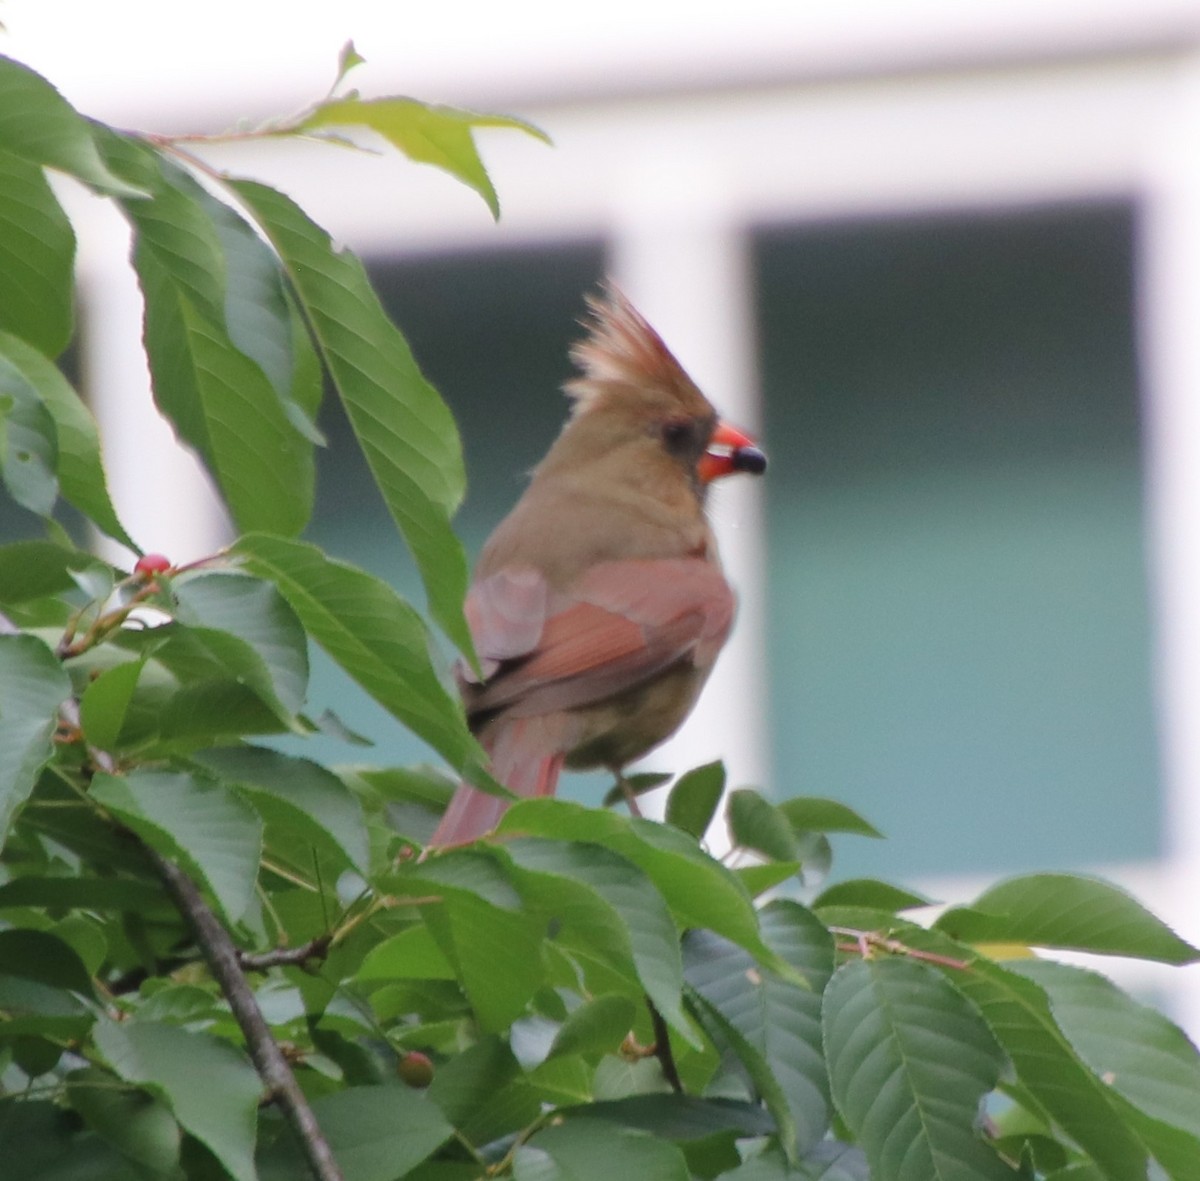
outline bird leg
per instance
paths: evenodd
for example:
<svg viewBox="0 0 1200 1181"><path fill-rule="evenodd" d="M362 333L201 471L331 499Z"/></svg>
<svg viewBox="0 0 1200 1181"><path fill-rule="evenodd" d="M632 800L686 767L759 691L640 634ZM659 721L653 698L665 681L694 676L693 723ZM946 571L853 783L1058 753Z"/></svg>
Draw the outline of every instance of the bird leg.
<svg viewBox="0 0 1200 1181"><path fill-rule="evenodd" d="M626 778L621 768L610 768L616 779L616 783L624 798L631 816L641 819L643 815L637 800L637 795L633 787Z"/></svg>

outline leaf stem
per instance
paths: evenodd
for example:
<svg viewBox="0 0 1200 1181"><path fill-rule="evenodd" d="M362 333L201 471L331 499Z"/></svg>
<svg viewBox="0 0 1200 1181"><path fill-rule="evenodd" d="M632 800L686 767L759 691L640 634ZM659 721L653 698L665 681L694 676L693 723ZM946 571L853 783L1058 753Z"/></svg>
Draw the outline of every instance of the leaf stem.
<svg viewBox="0 0 1200 1181"><path fill-rule="evenodd" d="M649 996L645 996L648 1008L655 1039L653 1050L654 1055L659 1061L663 1074L675 1093L680 1094L684 1093L684 1089L673 1054L667 1023Z"/></svg>
<svg viewBox="0 0 1200 1181"><path fill-rule="evenodd" d="M151 580L133 593L127 602L107 612L101 611L88 627L82 637L76 638L77 627L84 614L92 607L102 608L102 604L90 603L81 608L68 624L56 649L56 655L63 661L80 655L104 640L123 625L134 610L141 606L160 589L157 583ZM138 581L143 581L142 576L133 576Z"/></svg>
<svg viewBox="0 0 1200 1181"><path fill-rule="evenodd" d="M505 1176L511 1169L517 1152L525 1144L550 1121L558 1118L554 1109L546 1109L535 1117L532 1122L519 1132L501 1161L489 1168L488 1176ZM464 1141L474 1156L480 1159L480 1154L469 1143Z"/></svg>

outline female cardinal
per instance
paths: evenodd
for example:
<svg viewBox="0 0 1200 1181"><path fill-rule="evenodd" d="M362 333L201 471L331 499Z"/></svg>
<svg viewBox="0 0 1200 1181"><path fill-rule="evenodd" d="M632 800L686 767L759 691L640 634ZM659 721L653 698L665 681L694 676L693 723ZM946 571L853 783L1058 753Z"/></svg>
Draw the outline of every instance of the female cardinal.
<svg viewBox="0 0 1200 1181"><path fill-rule="evenodd" d="M765 471L766 459L748 437L723 422L653 329L620 293L611 288L604 299L589 299L588 335L571 350L582 375L566 384L574 411L517 504L485 545L464 607L484 676L458 673L469 722L489 755L494 776L519 796L552 794L562 767L621 769L671 735L690 711L732 626L735 599L722 573L714 536L703 511L709 482L737 471ZM440 847L472 840L495 826L506 801L463 784L457 791L429 844Z"/></svg>

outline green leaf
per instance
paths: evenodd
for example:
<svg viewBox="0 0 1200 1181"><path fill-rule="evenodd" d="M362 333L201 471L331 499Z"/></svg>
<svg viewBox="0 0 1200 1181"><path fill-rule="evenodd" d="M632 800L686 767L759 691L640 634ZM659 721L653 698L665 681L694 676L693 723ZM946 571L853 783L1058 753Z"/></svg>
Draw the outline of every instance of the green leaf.
<svg viewBox="0 0 1200 1181"><path fill-rule="evenodd" d="M0 149L0 326L54 357L69 343L73 327L73 277L75 240L71 225L54 196L39 165Z"/></svg>
<svg viewBox="0 0 1200 1181"><path fill-rule="evenodd" d="M826 888L812 903L813 909L818 910L826 906L859 906L894 912L932 905L931 901L923 896L881 881L870 879L850 879Z"/></svg>
<svg viewBox="0 0 1200 1181"><path fill-rule="evenodd" d="M1136 1110L1131 1121L1142 1138L1174 1178L1193 1180L1200 1176L1200 1053L1183 1032L1157 1010L1135 1001L1104 976L1084 969L1046 961L1033 960L1009 964L1011 970L1034 981L1045 991L1057 1024L1085 1065Z"/></svg>
<svg viewBox="0 0 1200 1181"><path fill-rule="evenodd" d="M753 789L740 789L731 793L727 799L726 814L731 836L735 847L751 849L773 860L789 861L797 858L797 845L791 827L783 813Z"/></svg>
<svg viewBox="0 0 1200 1181"><path fill-rule="evenodd" d="M600 844L636 864L654 883L667 902L679 927L707 928L746 948L761 961L787 974L791 969L762 942L751 897L736 875L697 847L692 837L671 827L644 820L632 820L563 800L546 798L520 801L506 811L498 827L498 833L522 833Z"/></svg>
<svg viewBox="0 0 1200 1181"><path fill-rule="evenodd" d="M246 645L225 633L210 633L196 650L207 658L208 667L195 678L183 678L184 684L162 701L156 685L145 702L137 692L130 710L129 745L150 744L143 753L163 756L189 753L197 749L235 741L247 735L303 732L302 726L294 721L290 726L282 720L279 704L268 705L262 693L248 683L262 667ZM178 644L157 651L156 660L166 665L169 656L177 673ZM156 709L156 716L146 716Z"/></svg>
<svg viewBox="0 0 1200 1181"><path fill-rule="evenodd" d="M798 861L784 861L780 862L769 862L735 867L734 873L752 895L757 897L767 891L800 874L803 865Z"/></svg>
<svg viewBox="0 0 1200 1181"><path fill-rule="evenodd" d="M507 1042L499 1037L485 1037L440 1066L427 1093L448 1119L469 1142L484 1145L531 1123L539 1113L540 1105L533 1089L524 1085L523 1073Z"/></svg>
<svg viewBox="0 0 1200 1181"><path fill-rule="evenodd" d="M0 56L0 147L27 160L66 172L104 192L115 195L137 196L140 191L113 174L102 161L92 138L90 124L39 74L8 57Z"/></svg>
<svg viewBox="0 0 1200 1181"><path fill-rule="evenodd" d="M916 961L896 958L852 961L838 970L826 988L823 1021L833 1095L841 1113L863 1147L873 1172L892 1181L1012 1180L1012 1173L974 1130L983 1097L994 1088L1004 1067L1004 1056L976 1011L944 977Z"/></svg>
<svg viewBox="0 0 1200 1181"><path fill-rule="evenodd" d="M243 746L206 751L196 756L198 762L224 782L241 788L262 806L269 798L283 807L283 820L311 841L335 846L350 865L366 874L369 856L366 827L361 805L341 780L330 771L310 760L288 756L262 747Z"/></svg>
<svg viewBox="0 0 1200 1181"><path fill-rule="evenodd" d="M62 1057L63 1047L42 1036L19 1036L11 1039L11 1053L13 1062L29 1079L35 1079L53 1070Z"/></svg>
<svg viewBox="0 0 1200 1181"><path fill-rule="evenodd" d="M98 975L109 956L109 940L105 925L98 919L89 914L77 914L66 916L55 921L49 930L73 948L80 957L90 975Z"/></svg>
<svg viewBox="0 0 1200 1181"><path fill-rule="evenodd" d="M172 589L177 605L176 617L193 632L202 634L205 644L287 722L303 707L308 683L307 640L304 627L287 601L271 582L236 573L215 571L173 580ZM256 659L246 662L239 660L234 648L223 641L230 635L250 649Z"/></svg>
<svg viewBox="0 0 1200 1181"><path fill-rule="evenodd" d="M0 1099L0 1150L3 1154L5 1181L142 1181L142 1177L113 1150L91 1132L80 1128L78 1118L52 1101L7 1096Z"/></svg>
<svg viewBox="0 0 1200 1181"><path fill-rule="evenodd" d="M27 875L14 878L0 886L0 909L31 907L50 909L80 909L97 912L118 911L137 911L148 917L175 916L174 907L155 882L130 878L100 877L90 875L54 877Z"/></svg>
<svg viewBox="0 0 1200 1181"><path fill-rule="evenodd" d="M616 1051L632 1029L636 1016L636 1006L629 997L615 993L598 996L582 1004L570 1013L555 1036L548 1058L577 1054L594 1061L604 1054Z"/></svg>
<svg viewBox="0 0 1200 1181"><path fill-rule="evenodd" d="M830 869L832 861L832 848L829 838L822 833L800 831L796 833L797 857L801 864L800 880L807 886L813 886L824 880Z"/></svg>
<svg viewBox="0 0 1200 1181"><path fill-rule="evenodd" d="M666 806L666 822L699 839L703 838L715 815L725 786L726 776L723 762L719 760L690 770L680 777L669 793Z"/></svg>
<svg viewBox="0 0 1200 1181"><path fill-rule="evenodd" d="M314 1099L311 1106L346 1181L396 1181L429 1157L454 1131L433 1102L407 1088L395 1086L353 1086ZM304 1163L289 1136L285 1153L279 1153L293 1168L291 1175L297 1178L308 1174Z"/></svg>
<svg viewBox="0 0 1200 1181"><path fill-rule="evenodd" d="M594 1091L595 1057L590 1062L582 1055L563 1055L542 1060L535 1065L530 1065L527 1077L542 1103L558 1107L591 1103Z"/></svg>
<svg viewBox="0 0 1200 1181"><path fill-rule="evenodd" d="M338 767L337 772L360 797L373 814L385 814L390 828L419 845L427 844L459 782L457 776L452 779L442 770L425 765L404 768Z"/></svg>
<svg viewBox="0 0 1200 1181"><path fill-rule="evenodd" d="M636 1178L640 1181L689 1181L689 1172L683 1155L675 1145L645 1133L598 1120L570 1120L541 1132L516 1151L513 1171L514 1181L610 1181L615 1177Z"/></svg>
<svg viewBox="0 0 1200 1181"><path fill-rule="evenodd" d="M348 73L359 65L365 64L366 60L356 49L353 40L348 40L339 52L337 73L331 90L336 88L344 79Z"/></svg>
<svg viewBox="0 0 1200 1181"><path fill-rule="evenodd" d="M432 164L460 180L482 196L495 218L499 218L498 198L475 145L473 131L479 127L495 127L519 130L548 143L548 137L533 125L512 117L480 114L456 108L426 104L412 99L396 97L368 100L347 97L329 101L318 106L303 122L301 130L309 131L329 127L365 127L377 133L415 162Z"/></svg>
<svg viewBox="0 0 1200 1181"><path fill-rule="evenodd" d="M204 318L172 273L150 252L135 256L146 301L145 343L151 366L156 402L184 439L199 451L216 480L238 526L244 530L267 529L283 534L297 533L306 525L311 511L309 444L297 436L284 416L262 371L231 345L222 328Z"/></svg>
<svg viewBox="0 0 1200 1181"><path fill-rule="evenodd" d="M821 993L834 969L833 937L811 913L795 902L780 900L769 904L761 911L764 940L805 978L806 988L759 969L745 950L708 933L692 931L684 938L686 974L689 984L722 1015L760 1055L781 1088L791 1117L795 1143L785 1145L790 1153L802 1155L825 1135L830 1115L829 1085L825 1070L821 1023Z"/></svg>
<svg viewBox="0 0 1200 1181"><path fill-rule="evenodd" d="M355 976L356 980L363 983L400 979L456 979L455 970L438 946L429 929L422 925L415 925L376 944L367 955Z"/></svg>
<svg viewBox="0 0 1200 1181"><path fill-rule="evenodd" d="M930 938L934 944L933 950L941 950L943 945L956 950L948 953L954 958L966 961L972 958L973 950L936 933L930 937L926 929L889 909L847 905L824 905L819 914L821 921L829 927L839 927L868 932L881 932L890 934L915 946L924 946L922 942L913 943L914 939Z"/></svg>
<svg viewBox="0 0 1200 1181"><path fill-rule="evenodd" d="M683 979L678 932L664 901L649 879L632 862L601 847L557 841L517 839L506 844L505 851L523 873L551 878L551 890L559 892L567 905L572 900L568 882L583 886L601 899L621 930L615 932L618 942L626 941L642 987L669 1024L694 1039L682 1007L681 994ZM613 935L613 920L604 924ZM611 949L612 938L604 940Z"/></svg>
<svg viewBox="0 0 1200 1181"><path fill-rule="evenodd" d="M1008 1160L1020 1162L1027 1174L1031 1167L1040 1174L1050 1174L1065 1167L1072 1156L1064 1144L1044 1132L1022 1131L1010 1134L1003 1133L1001 1120L996 1120L997 1133L992 1134L992 1142L998 1152ZM1008 1109L1025 1115L1022 1109ZM1097 1172L1094 1181L1099 1181L1102 1175Z"/></svg>
<svg viewBox="0 0 1200 1181"><path fill-rule="evenodd" d="M670 781L674 777L668 772L641 772L625 775L608 789L602 799L601 806L605 808L615 807L627 802L631 796L636 799Z"/></svg>
<svg viewBox="0 0 1200 1181"><path fill-rule="evenodd" d="M1032 981L985 959L974 959L967 971L954 971L954 985L974 1004L1012 1061L1018 1082L1057 1124L1091 1156L1109 1181L1126 1181L1131 1177L1145 1177L1146 1153L1116 1109L1111 1091L1083 1065L1055 1023L1046 994ZM947 950L934 942L934 950Z"/></svg>
<svg viewBox="0 0 1200 1181"><path fill-rule="evenodd" d="M4 358L0 356L0 407L4 407L4 448L0 460L0 473L12 498L23 507L42 516L49 516L54 508L59 489L56 471L58 460L58 443L55 422L36 389L21 371Z"/></svg>
<svg viewBox="0 0 1200 1181"><path fill-rule="evenodd" d="M111 1075L104 1071L90 1067L72 1072L68 1077L68 1093L72 1106L98 1135L132 1161L153 1173L170 1174L179 1163L181 1135L179 1125L166 1106L145 1091L117 1088Z"/></svg>
<svg viewBox="0 0 1200 1181"><path fill-rule="evenodd" d="M538 856L526 857L525 842L517 842L513 864L513 876L519 882L523 903L542 929L552 932L551 948L568 951L573 962L583 961L586 966L602 965L606 972L590 987L591 991L621 991L640 1002L645 992L634 958L631 933L620 912L592 885L571 875L544 872ZM528 869L522 864L527 859L532 862Z"/></svg>
<svg viewBox="0 0 1200 1181"><path fill-rule="evenodd" d="M836 801L813 797L794 797L777 804L796 832L842 832L877 838L883 837L879 831L846 805Z"/></svg>
<svg viewBox="0 0 1200 1181"><path fill-rule="evenodd" d="M483 1030L491 1032L505 1029L524 1012L533 994L542 983L540 956L541 931L535 928L526 917L493 907L471 894L451 894L446 897L443 912L428 907L427 921L440 940L443 952L455 965L459 979Z"/></svg>
<svg viewBox="0 0 1200 1181"><path fill-rule="evenodd" d="M0 357L17 370L36 392L52 418L56 429L58 482L62 496L109 536L132 549L138 548L123 527L111 502L107 488L98 429L91 412L54 363L35 348L13 335L0 332Z"/></svg>
<svg viewBox="0 0 1200 1181"><path fill-rule="evenodd" d="M737 1168L719 1175L716 1181L871 1181L868 1165L865 1157L858 1147L832 1141L819 1143L804 1159L789 1164L780 1152L769 1150L752 1157Z"/></svg>
<svg viewBox="0 0 1200 1181"><path fill-rule="evenodd" d="M0 845L7 833L17 809L31 793L40 770L53 754L53 738L59 709L71 694L69 679L52 652L41 640L29 635L0 635L0 760Z"/></svg>
<svg viewBox="0 0 1200 1181"><path fill-rule="evenodd" d="M1014 878L990 888L968 907L948 910L933 926L963 942L1012 942L1141 958L1174 964L1190 963L1200 959L1200 950L1187 943L1121 888L1097 879L1054 872Z"/></svg>
<svg viewBox="0 0 1200 1181"><path fill-rule="evenodd" d="M399 894L423 896L435 892L430 886L472 894L492 906L515 912L522 908L522 899L512 882L509 869L491 854L466 848L448 850L399 874L383 877L381 887L386 891Z"/></svg>
<svg viewBox="0 0 1200 1181"><path fill-rule="evenodd" d="M374 745L371 739L351 728L334 710L326 708L318 716L306 718L315 733L352 746L367 747Z"/></svg>
<svg viewBox="0 0 1200 1181"><path fill-rule="evenodd" d="M104 671L90 683L80 699L80 720L81 728L89 744L100 750L111 752L121 748L120 739L144 663L138 659L117 665Z"/></svg>
<svg viewBox="0 0 1200 1181"><path fill-rule="evenodd" d="M103 139L109 161L153 191L153 200L124 201L123 207L135 229L134 263L146 301L144 335L156 402L184 440L197 450L218 484L239 527L293 534L305 527L311 511L313 482L312 445L291 423L279 395L258 362L235 345L228 315L242 316L259 291L254 285L258 272L247 281L244 243L229 243L229 213L222 215L225 240L210 216L216 206L179 169L159 159L152 150L111 133ZM240 259L231 273L225 251L235 248ZM240 340L263 318L259 316L237 330Z"/></svg>
<svg viewBox="0 0 1200 1181"><path fill-rule="evenodd" d="M308 332L290 300L280 260L244 218L181 171L168 171L169 182L192 200L210 220L222 253L225 275L224 319L233 345L258 365L269 381L288 421L308 441L323 445L324 439L314 422L323 395L321 367ZM314 477L311 450L303 450L302 484L295 490L311 510Z"/></svg>
<svg viewBox="0 0 1200 1181"><path fill-rule="evenodd" d="M797 1139L797 1130L787 1095L763 1056L718 1007L696 990L690 990L688 997L690 1008L724 1062L736 1064L749 1080L751 1090L760 1097L775 1120L778 1140L789 1159L793 1156Z"/></svg>
<svg viewBox="0 0 1200 1181"><path fill-rule="evenodd" d="M235 793L194 773L141 770L122 776L96 774L90 794L156 850L191 869L208 886L228 919L234 923L246 914L253 900L262 840L262 824L252 808Z"/></svg>
<svg viewBox="0 0 1200 1181"><path fill-rule="evenodd" d="M385 314L359 260L349 252L336 250L327 235L287 198L264 185L242 180L230 186L247 205L281 257L383 498L417 560L433 616L460 650L472 652L471 639L461 612L468 581L466 558L449 522L462 499L465 483L460 439L448 408L420 372L405 339Z"/></svg>
<svg viewBox="0 0 1200 1181"><path fill-rule="evenodd" d="M32 540L14 542L0 547L0 604L13 605L62 593L75 587L72 571L88 565L95 560L89 555L49 541Z"/></svg>
<svg viewBox="0 0 1200 1181"><path fill-rule="evenodd" d="M316 546L263 535L242 537L230 550L254 575L271 580L291 605L307 631L347 673L388 710L459 769L484 757L468 731L459 702L446 691L434 669L430 654L430 637L419 614L383 581L353 566L327 558Z"/></svg>
<svg viewBox="0 0 1200 1181"><path fill-rule="evenodd" d="M386 877L378 884L383 890L403 896L441 895L442 903L422 907L422 913L446 960L450 962L485 1031L503 1030L524 1011L537 988L541 986L543 974L540 959L542 928L535 917L520 909L521 898L500 865L491 856L460 849L443 854L404 873Z"/></svg>
<svg viewBox="0 0 1200 1181"><path fill-rule="evenodd" d="M254 1154L257 1109L263 1091L260 1079L248 1062L229 1044L209 1034L192 1032L170 1025L132 1021L119 1024L107 1022L96 1027L95 1044L121 1079L147 1088L163 1098L182 1127L207 1147L236 1181L256 1181Z"/></svg>
<svg viewBox="0 0 1200 1181"><path fill-rule="evenodd" d="M53 1015L60 1011L65 1015L81 1011L78 1001L62 994L71 993L90 999L93 991L91 978L78 953L62 939L47 932L15 928L0 932L0 1008L12 1011L28 1010ZM60 995L51 999L43 990L52 990Z"/></svg>
<svg viewBox="0 0 1200 1181"><path fill-rule="evenodd" d="M670 1085L664 1077L661 1064L654 1058L641 1058L631 1061L622 1057L610 1055L601 1059L594 1071L592 1093L597 1101L617 1100L640 1095L670 1092Z"/></svg>
<svg viewBox="0 0 1200 1181"><path fill-rule="evenodd" d="M771 1135L775 1130L774 1121L759 1105L736 1100L703 1098L678 1093L665 1093L633 1096L623 1099L590 1103L564 1113L571 1119L596 1119L647 1132L664 1139L682 1142L703 1139L719 1131L731 1131L745 1138Z"/></svg>
<svg viewBox="0 0 1200 1181"><path fill-rule="evenodd" d="M336 771L357 790L382 802L427 805L431 810L441 813L459 784L457 778L451 778L444 770L425 764L408 766L376 767L365 765L339 766Z"/></svg>
<svg viewBox="0 0 1200 1181"><path fill-rule="evenodd" d="M220 1014L224 1001L214 992L196 985L164 983L138 1006L137 1015L139 1022L153 1021L177 1025L191 1025L195 1023L207 1023Z"/></svg>
<svg viewBox="0 0 1200 1181"><path fill-rule="evenodd" d="M665 1093L632 1095L623 1099L584 1103L563 1113L570 1119L594 1119L651 1134L662 1140L673 1141L681 1146L693 1176L704 1178L739 1160L737 1142L773 1135L775 1122L760 1104L728 1099L704 1099L687 1094Z"/></svg>

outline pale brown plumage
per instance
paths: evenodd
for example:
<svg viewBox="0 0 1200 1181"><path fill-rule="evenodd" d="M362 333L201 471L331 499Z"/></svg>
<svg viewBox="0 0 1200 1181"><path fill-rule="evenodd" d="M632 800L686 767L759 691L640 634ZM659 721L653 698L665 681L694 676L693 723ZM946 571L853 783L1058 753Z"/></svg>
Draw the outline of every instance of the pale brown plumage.
<svg viewBox="0 0 1200 1181"><path fill-rule="evenodd" d="M605 299L591 299L588 335L571 350L581 374L566 387L574 402L572 415L511 513L500 523L483 550L465 608L483 671L482 681L461 673L460 684L470 723L488 752L495 777L519 795L553 793L562 766L620 769L668 737L688 715L732 626L735 599L721 571L716 542L703 510L708 482L737 470L762 472L766 461L748 438L725 425L655 332L620 293L610 288ZM460 786L433 838L432 846L470 841L493 827L506 806L503 799Z"/></svg>

